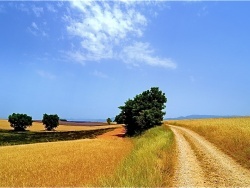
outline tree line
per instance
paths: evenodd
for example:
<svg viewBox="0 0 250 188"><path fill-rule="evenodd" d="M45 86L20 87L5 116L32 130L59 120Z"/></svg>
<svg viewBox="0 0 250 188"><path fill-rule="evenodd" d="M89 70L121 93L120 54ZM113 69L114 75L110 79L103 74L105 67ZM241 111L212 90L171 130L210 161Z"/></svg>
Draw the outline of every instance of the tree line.
<svg viewBox="0 0 250 188"><path fill-rule="evenodd" d="M25 114L14 113L11 115L9 115L8 119L8 123L9 121L11 127L13 127L15 131L23 131L28 127L32 126L33 120L32 122L32 117ZM59 124L59 116L56 114L52 115L44 114L43 117L42 122L45 127L46 130L51 131L55 129Z"/></svg>

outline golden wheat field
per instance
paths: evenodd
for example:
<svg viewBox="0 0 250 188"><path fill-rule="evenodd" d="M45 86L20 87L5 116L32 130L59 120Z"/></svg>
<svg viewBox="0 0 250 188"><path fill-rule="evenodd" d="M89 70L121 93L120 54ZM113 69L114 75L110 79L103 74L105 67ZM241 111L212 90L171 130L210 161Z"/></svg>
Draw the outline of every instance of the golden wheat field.
<svg viewBox="0 0 250 188"><path fill-rule="evenodd" d="M223 118L207 119L185 120L173 120L165 122L168 124L173 124L190 128L191 129L202 135L211 142L212 142L225 152L230 155L234 158L244 166L250 169L250 117L237 117L235 118Z"/></svg>
<svg viewBox="0 0 250 188"><path fill-rule="evenodd" d="M116 167L129 152L133 146L129 139L123 139L110 135L114 137L103 137L96 139L88 139L71 141L67 141L48 143L42 143L13 146L6 146L0 147L0 186L40 186L85 186L90 185L97 181L101 178L110 176L114 172Z"/></svg>
<svg viewBox="0 0 250 188"><path fill-rule="evenodd" d="M119 125L109 125L95 126L93 125L89 126L85 126L63 125L59 125L56 129L56 131L74 131L89 130L93 130L109 128L113 128L122 127ZM43 124L39 122L34 122L33 121L32 126L26 128L28 129L25 130L36 131L44 131L45 129ZM10 122L9 124L8 120L1 120L0 118L0 129L13 130L13 129L14 128L10 127Z"/></svg>

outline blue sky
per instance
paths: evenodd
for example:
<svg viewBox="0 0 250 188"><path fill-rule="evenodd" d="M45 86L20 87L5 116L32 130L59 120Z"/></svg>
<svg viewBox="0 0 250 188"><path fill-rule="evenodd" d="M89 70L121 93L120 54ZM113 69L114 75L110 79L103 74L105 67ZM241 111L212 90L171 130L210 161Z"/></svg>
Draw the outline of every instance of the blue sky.
<svg viewBox="0 0 250 188"><path fill-rule="evenodd" d="M44 113L57 114L62 118L75 119L95 119L113 117L119 113L118 106L123 105L126 100L152 87L159 87L166 95L168 99L166 106L166 117L175 117L196 114L219 115L249 115L250 93L250 33L250 2L235 2L172 1L168 2L146 1L28 1L16 2L0 1L0 88L0 118L6 118L14 112L19 113L26 113L36 119L41 119Z"/></svg>

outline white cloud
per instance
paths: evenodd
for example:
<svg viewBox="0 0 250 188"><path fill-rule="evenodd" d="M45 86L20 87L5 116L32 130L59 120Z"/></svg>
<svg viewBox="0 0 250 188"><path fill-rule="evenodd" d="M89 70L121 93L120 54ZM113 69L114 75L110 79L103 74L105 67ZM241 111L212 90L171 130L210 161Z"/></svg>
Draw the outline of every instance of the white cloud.
<svg viewBox="0 0 250 188"><path fill-rule="evenodd" d="M35 17L40 17L41 15L44 11L43 7L40 7L33 5L32 8L33 13L37 16Z"/></svg>
<svg viewBox="0 0 250 188"><path fill-rule="evenodd" d="M86 0L84 1L72 1L70 2L74 12L64 16L64 19L67 23L67 31L71 37L75 37L79 42L74 49L72 49L66 53L70 58L83 64L87 61L97 61L105 59L117 59L127 63L131 63L134 65L146 64L152 66L159 66L169 68L176 68L176 64L171 59L158 57L149 43L135 42L133 41L140 41L148 24L148 19L138 6L142 4L147 4L150 2L143 2L139 3L136 1L94 1ZM155 15L158 12L154 12Z"/></svg>
<svg viewBox="0 0 250 188"><path fill-rule="evenodd" d="M28 27L27 30L29 32L33 35L35 36L39 36L38 35L36 31L36 29L35 31L32 27Z"/></svg>
<svg viewBox="0 0 250 188"><path fill-rule="evenodd" d="M37 73L38 75L44 78L52 80L56 78L56 76L48 72L42 70L38 70Z"/></svg>
<svg viewBox="0 0 250 188"><path fill-rule="evenodd" d="M168 58L161 58L154 55L154 50L150 47L149 43L135 42L135 43L129 46L124 47L120 55L120 57L125 63L129 63L138 66L140 62L141 63L145 63L152 66L157 66L162 67L175 69L176 67L176 63L172 60Z"/></svg>
<svg viewBox="0 0 250 188"><path fill-rule="evenodd" d="M83 53L79 51L68 51L70 52L67 52L64 54L68 57L66 58L73 59L75 61L76 61L82 64L83 66L85 63L85 62L87 59L84 54L85 53Z"/></svg>
<svg viewBox="0 0 250 188"><path fill-rule="evenodd" d="M47 37L48 35L45 31L38 26L37 23L33 22L32 21L30 28L29 26L27 30L32 34L35 36L40 36Z"/></svg>
<svg viewBox="0 0 250 188"><path fill-rule="evenodd" d="M114 3L91 1L73 1L72 6L76 8L81 12L81 16L77 19L70 19L67 28L67 30L71 35L79 37L81 41L80 43L81 45L82 53L86 53L87 59L91 60L95 60L106 59L111 58L115 56L115 48L128 39L132 36L139 37L143 35L143 28L147 25L147 21L145 17L140 13L132 9L127 9L123 7L118 3Z"/></svg>
<svg viewBox="0 0 250 188"><path fill-rule="evenodd" d="M60 8L61 7L65 4L64 3L63 1L58 1L56 5L56 6Z"/></svg>
<svg viewBox="0 0 250 188"><path fill-rule="evenodd" d="M38 27L36 23L34 22L32 22L32 27L36 30L38 30Z"/></svg>

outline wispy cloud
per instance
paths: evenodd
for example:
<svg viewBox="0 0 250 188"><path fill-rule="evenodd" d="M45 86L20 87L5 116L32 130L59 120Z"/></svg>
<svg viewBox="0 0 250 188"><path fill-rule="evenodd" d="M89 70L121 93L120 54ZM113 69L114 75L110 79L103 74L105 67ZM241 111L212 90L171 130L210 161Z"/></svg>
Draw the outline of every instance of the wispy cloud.
<svg viewBox="0 0 250 188"><path fill-rule="evenodd" d="M40 17L41 15L41 13L42 15L44 11L43 7L40 7L33 5L32 8L33 13L37 16L35 17Z"/></svg>
<svg viewBox="0 0 250 188"><path fill-rule="evenodd" d="M175 69L177 65L176 64L174 61L169 58L161 58L155 55L155 53L153 49L150 45L149 43L135 42L135 43L129 46L124 47L120 56L122 60L126 63L128 63L133 64L137 66L140 64L145 63L152 66L157 66L162 67Z"/></svg>
<svg viewBox="0 0 250 188"><path fill-rule="evenodd" d="M25 12L29 14L32 14L39 18L40 17L47 12L51 12L55 13L58 12L57 8L63 5L63 2L58 2L56 5L53 0L49 2L49 1L43 6L37 6L37 4L33 2L36 2L34 1L30 1L26 3L21 3L17 0L15 4L15 2L10 5L12 6L23 12Z"/></svg>
<svg viewBox="0 0 250 188"><path fill-rule="evenodd" d="M33 22L32 22L30 27L28 27L28 31L35 36L40 36L47 37L48 35L44 30L39 27L38 27L37 23ZM44 22L43 25L46 25Z"/></svg>
<svg viewBox="0 0 250 188"><path fill-rule="evenodd" d="M23 12L29 13L30 11L27 5L23 3L19 3L15 4L12 4L12 6L13 6L17 9Z"/></svg>
<svg viewBox="0 0 250 188"><path fill-rule="evenodd" d="M37 73L38 75L44 78L51 80L55 79L57 77L55 75L48 72L42 70L38 70Z"/></svg>
<svg viewBox="0 0 250 188"><path fill-rule="evenodd" d="M84 55L85 54L77 50L73 51L74 50L71 50L67 52L62 52L66 55L65 59L66 58L70 60L72 59L73 60L83 65L85 65L85 61L87 60L86 56Z"/></svg>
<svg viewBox="0 0 250 188"><path fill-rule="evenodd" d="M36 30L38 30L38 27L36 23L34 22L33 21L31 25L33 29L34 28Z"/></svg>
<svg viewBox="0 0 250 188"><path fill-rule="evenodd" d="M167 58L161 58L156 56L152 46L148 43L139 42L143 36L149 21L147 17L137 6L144 4L148 4L150 2L142 2L140 4L136 1L74 1L70 2L74 12L74 14L69 14L63 17L67 24L67 31L71 37L72 36L78 39L79 43L75 45L76 47L65 53L71 58L83 64L87 61L99 61L105 59L117 59L126 62L135 62L132 64L140 64L144 63L153 66L160 66L168 68L172 68L176 67L174 62ZM136 50L136 52L141 54L136 54L131 50ZM142 47L142 49L138 48Z"/></svg>

